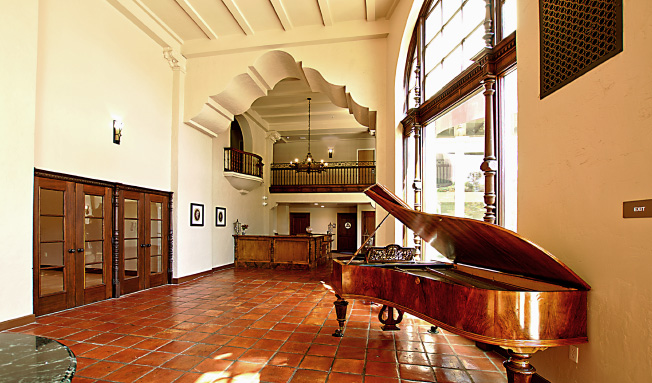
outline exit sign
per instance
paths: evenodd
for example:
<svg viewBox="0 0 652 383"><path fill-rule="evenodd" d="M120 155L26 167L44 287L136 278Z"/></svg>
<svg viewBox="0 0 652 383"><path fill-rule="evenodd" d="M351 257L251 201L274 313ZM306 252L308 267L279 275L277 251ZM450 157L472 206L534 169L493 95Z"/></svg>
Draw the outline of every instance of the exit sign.
<svg viewBox="0 0 652 383"><path fill-rule="evenodd" d="M637 218L652 217L652 199L647 199L649 200L629 201L623 202L623 218Z"/></svg>

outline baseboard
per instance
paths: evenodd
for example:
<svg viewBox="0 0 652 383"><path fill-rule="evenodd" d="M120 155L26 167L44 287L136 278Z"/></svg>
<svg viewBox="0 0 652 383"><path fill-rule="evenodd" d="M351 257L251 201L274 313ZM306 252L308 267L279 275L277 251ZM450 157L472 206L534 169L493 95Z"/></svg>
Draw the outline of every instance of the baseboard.
<svg viewBox="0 0 652 383"><path fill-rule="evenodd" d="M1 322L0 323L0 331L22 326L35 322L35 317L34 313L29 315L25 316L5 321Z"/></svg>
<svg viewBox="0 0 652 383"><path fill-rule="evenodd" d="M210 270L193 274L179 278L172 278L172 284L178 284L187 282L198 278L203 277L210 275L214 272L234 267L234 263L216 267Z"/></svg>
<svg viewBox="0 0 652 383"><path fill-rule="evenodd" d="M227 269L234 268L235 266L235 264L233 263L229 263L231 264L228 264L216 267L213 268L212 271L215 272Z"/></svg>

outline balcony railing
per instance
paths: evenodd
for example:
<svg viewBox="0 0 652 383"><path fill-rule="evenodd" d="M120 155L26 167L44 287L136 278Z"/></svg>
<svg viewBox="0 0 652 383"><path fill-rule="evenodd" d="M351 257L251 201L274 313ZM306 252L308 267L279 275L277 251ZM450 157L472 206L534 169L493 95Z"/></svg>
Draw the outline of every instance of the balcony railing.
<svg viewBox="0 0 652 383"><path fill-rule="evenodd" d="M249 175L262 178L263 176L263 166L262 157L255 154L242 151L237 149L229 148L224 148L224 171Z"/></svg>
<svg viewBox="0 0 652 383"><path fill-rule="evenodd" d="M337 162L329 163L323 172L319 173L313 172L309 173L303 172L298 172L291 168L289 164L271 164L271 181L270 192L274 193L287 192L355 192L362 191L367 187L376 183L376 174L375 161L349 161L347 162Z"/></svg>

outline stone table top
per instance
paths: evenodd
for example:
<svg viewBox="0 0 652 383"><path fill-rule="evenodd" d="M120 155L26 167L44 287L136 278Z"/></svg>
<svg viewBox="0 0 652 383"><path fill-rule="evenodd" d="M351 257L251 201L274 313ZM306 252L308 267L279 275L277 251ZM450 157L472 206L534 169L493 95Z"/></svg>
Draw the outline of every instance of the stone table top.
<svg viewBox="0 0 652 383"><path fill-rule="evenodd" d="M14 333L0 333L0 382L31 382L70 382L76 370L76 358L69 348L55 340L33 335Z"/></svg>

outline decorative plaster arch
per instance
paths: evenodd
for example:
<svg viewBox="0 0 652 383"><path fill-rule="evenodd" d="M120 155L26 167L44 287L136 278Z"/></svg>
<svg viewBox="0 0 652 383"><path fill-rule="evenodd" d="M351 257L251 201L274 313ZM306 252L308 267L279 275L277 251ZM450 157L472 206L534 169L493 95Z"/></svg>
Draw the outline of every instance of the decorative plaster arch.
<svg viewBox="0 0 652 383"><path fill-rule="evenodd" d="M376 112L355 102L344 86L332 84L325 80L318 70L310 68L303 68L301 62L297 62L289 53L275 49L266 53L259 57L252 66L248 66L248 72L235 76L221 93L209 97L199 113L185 123L203 131L208 131L214 134L220 134L226 131L234 117L247 111L258 98L266 96L268 91L272 90L276 84L285 79L292 78L302 81L314 92L324 93L334 105L348 110L361 125L366 126L372 134L376 129Z"/></svg>

